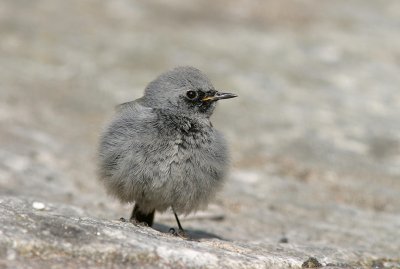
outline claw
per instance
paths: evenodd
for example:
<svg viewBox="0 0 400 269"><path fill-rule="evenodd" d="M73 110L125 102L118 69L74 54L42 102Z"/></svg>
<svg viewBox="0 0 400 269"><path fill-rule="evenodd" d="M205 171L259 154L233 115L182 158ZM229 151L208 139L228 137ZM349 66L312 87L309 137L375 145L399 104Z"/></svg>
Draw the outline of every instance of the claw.
<svg viewBox="0 0 400 269"><path fill-rule="evenodd" d="M189 237L186 232L182 229L178 229L178 230L177 232L174 228L170 228L169 231L169 233L173 235L184 239L188 239Z"/></svg>
<svg viewBox="0 0 400 269"><path fill-rule="evenodd" d="M134 219L132 219L128 220L122 217L119 220L122 222L129 222L137 226L149 227L149 225L145 222L139 222Z"/></svg>
<svg viewBox="0 0 400 269"><path fill-rule="evenodd" d="M137 226L148 227L150 226L145 222L139 222L134 219L130 219L129 222Z"/></svg>
<svg viewBox="0 0 400 269"><path fill-rule="evenodd" d="M179 229L177 235L178 236L184 239L189 239L189 237L187 233L183 230Z"/></svg>

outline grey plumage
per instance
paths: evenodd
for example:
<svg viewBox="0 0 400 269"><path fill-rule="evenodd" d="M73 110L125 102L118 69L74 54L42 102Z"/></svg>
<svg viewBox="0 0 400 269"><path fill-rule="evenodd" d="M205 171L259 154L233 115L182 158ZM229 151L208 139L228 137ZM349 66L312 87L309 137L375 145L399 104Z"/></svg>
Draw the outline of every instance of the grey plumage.
<svg viewBox="0 0 400 269"><path fill-rule="evenodd" d="M100 142L99 157L99 175L108 192L123 202L135 202L135 210L144 216L154 214L154 210L163 212L171 206L175 212L186 214L206 206L223 184L228 165L228 152L226 143L222 135L211 124L210 117L214 110L217 100L236 97L232 94L225 94L217 92L207 77L198 70L192 67L178 67L159 76L147 86L143 97L131 102L125 103L118 107L116 114L102 134ZM153 216L150 221L145 221L151 226Z"/></svg>

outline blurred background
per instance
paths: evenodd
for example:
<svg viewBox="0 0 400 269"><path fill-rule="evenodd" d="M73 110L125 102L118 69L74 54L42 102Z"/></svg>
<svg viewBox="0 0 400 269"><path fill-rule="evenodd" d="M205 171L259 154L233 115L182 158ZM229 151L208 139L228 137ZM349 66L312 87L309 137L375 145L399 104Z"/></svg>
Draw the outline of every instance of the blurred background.
<svg viewBox="0 0 400 269"><path fill-rule="evenodd" d="M226 186L207 211L182 219L184 228L212 233L226 239L265 242L288 241L295 244L342 247L354 251L364 251L391 257L399 254L400 238L400 2L395 0L313 1L302 0L234 1L219 0L173 1L138 1L122 0L106 1L2 0L0 8L0 196L20 196L47 202L73 205L82 209L82 215L108 219L128 217L132 205L122 205L106 194L96 177L96 154L99 132L113 113L115 105L140 97L147 83L163 72L176 66L192 65L206 73L217 88L237 93L240 97L220 104L213 117L214 125L226 135L232 150L232 168ZM171 213L156 216L156 223L176 225Z"/></svg>

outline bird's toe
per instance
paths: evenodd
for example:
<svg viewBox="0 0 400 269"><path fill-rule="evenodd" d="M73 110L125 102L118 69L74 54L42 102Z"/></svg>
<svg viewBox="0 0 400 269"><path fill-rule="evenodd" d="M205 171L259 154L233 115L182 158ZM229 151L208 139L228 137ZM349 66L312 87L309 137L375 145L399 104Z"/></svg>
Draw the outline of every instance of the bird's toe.
<svg viewBox="0 0 400 269"><path fill-rule="evenodd" d="M178 230L177 232L174 228L170 228L169 231L169 233L175 236L185 239L189 239L189 237L187 233L182 229L178 229Z"/></svg>

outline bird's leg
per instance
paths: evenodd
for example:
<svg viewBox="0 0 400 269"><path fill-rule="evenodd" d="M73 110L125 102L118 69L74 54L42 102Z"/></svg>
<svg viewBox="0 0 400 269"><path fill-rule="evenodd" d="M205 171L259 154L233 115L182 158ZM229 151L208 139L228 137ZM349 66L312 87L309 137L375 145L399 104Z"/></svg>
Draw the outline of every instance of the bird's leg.
<svg viewBox="0 0 400 269"><path fill-rule="evenodd" d="M175 211L173 210L174 215L178 225L178 227L180 231L184 232L183 228L182 227L178 217Z"/></svg>
<svg viewBox="0 0 400 269"><path fill-rule="evenodd" d="M144 213L140 211L139 206L136 202L135 205L132 211L129 221L134 224L138 224L151 227L153 223L155 212L155 210L149 213ZM123 222L125 220L124 218Z"/></svg>
<svg viewBox="0 0 400 269"><path fill-rule="evenodd" d="M174 228L172 228L168 231L174 235L179 236L183 238L187 238L188 237L186 233L181 225L181 224L177 215L173 207L172 206L172 210L173 212L178 225L178 232L176 232Z"/></svg>

